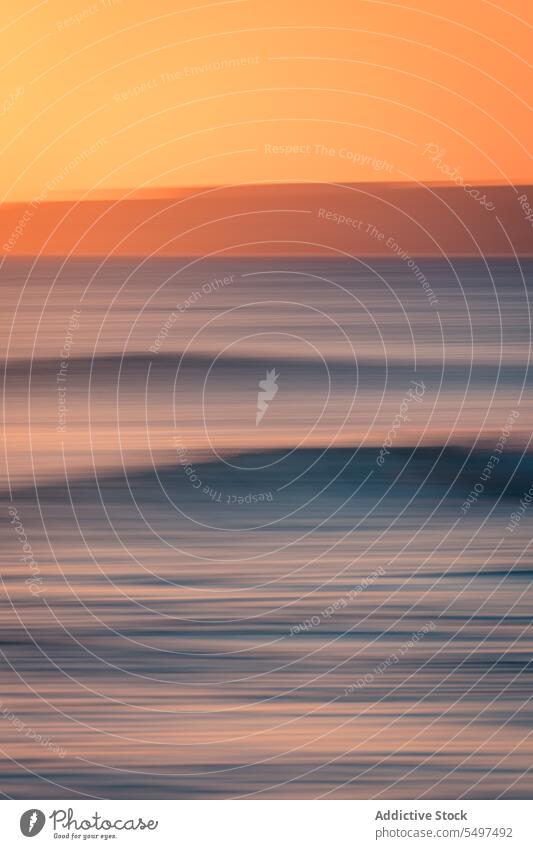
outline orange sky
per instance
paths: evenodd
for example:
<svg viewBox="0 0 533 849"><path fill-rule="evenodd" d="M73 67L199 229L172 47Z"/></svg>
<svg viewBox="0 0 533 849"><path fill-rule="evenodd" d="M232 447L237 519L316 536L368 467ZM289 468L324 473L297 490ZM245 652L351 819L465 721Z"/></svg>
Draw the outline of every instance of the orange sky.
<svg viewBox="0 0 533 849"><path fill-rule="evenodd" d="M195 185L277 180L289 181L446 180L446 166L471 182L533 182L530 146L532 72L529 66L533 13L530 0L503 0L498 5L487 0L410 0L408 5L370 0L329 0L323 3L251 0L197 4L195 0L24 0L5 9L0 34L3 101L0 105L2 160L0 201L49 199L123 187ZM429 142L441 151L434 162L423 151Z"/></svg>

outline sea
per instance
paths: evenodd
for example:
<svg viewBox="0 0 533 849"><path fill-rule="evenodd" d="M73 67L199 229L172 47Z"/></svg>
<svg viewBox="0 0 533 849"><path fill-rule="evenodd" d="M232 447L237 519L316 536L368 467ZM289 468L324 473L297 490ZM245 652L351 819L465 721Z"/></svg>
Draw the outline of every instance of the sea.
<svg viewBox="0 0 533 849"><path fill-rule="evenodd" d="M416 258L417 275L401 259L215 256L182 258L5 258L0 268L3 438L0 489L1 532L0 785L4 798L530 799L533 790L532 537L533 499L531 332L533 260L525 258Z"/></svg>

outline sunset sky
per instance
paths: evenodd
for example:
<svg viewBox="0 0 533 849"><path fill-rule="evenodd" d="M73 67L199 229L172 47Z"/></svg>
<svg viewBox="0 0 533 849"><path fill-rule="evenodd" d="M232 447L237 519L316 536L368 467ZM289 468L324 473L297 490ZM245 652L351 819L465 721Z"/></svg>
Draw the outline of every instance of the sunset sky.
<svg viewBox="0 0 533 849"><path fill-rule="evenodd" d="M105 196L122 189L209 185L255 181L440 181L450 179L450 171L471 182L526 183L533 179L528 99L533 83L529 58L533 15L525 0L506 0L505 11L488 0L453 1L413 0L408 6L377 0L333 0L324 4L253 0L196 4L171 0L57 0L25 2L6 8L0 34L3 103L0 107L2 156L0 201L27 201L37 197L82 197L88 192ZM441 152L433 159L423 152L429 143Z"/></svg>

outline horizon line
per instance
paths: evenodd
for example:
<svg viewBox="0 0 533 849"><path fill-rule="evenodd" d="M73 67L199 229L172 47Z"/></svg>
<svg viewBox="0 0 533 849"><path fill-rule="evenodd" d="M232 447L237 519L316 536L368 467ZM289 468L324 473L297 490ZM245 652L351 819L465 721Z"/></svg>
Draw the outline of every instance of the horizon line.
<svg viewBox="0 0 533 849"><path fill-rule="evenodd" d="M0 207L13 206L38 202L39 204L69 202L85 202L111 200L155 200L195 192L207 192L221 190L236 190L254 187L264 189L279 187L295 187L316 186L336 188L371 187L375 189L386 188L396 188L420 190L428 188L464 190L465 185L474 188L506 188L516 190L520 187L533 189L533 182L515 181L464 181L460 184L452 180L440 181L379 180L343 181L298 180L294 181L278 180L214 184L212 183L146 187L114 187L98 189L76 189L60 191L49 190L49 195L41 201L37 200L46 192L46 188L33 196L10 200L0 201Z"/></svg>

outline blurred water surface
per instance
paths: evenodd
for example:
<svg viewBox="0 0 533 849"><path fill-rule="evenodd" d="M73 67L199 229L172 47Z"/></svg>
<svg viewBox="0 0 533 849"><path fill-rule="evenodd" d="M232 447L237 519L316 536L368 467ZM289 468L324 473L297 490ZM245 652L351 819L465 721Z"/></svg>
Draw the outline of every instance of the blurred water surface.
<svg viewBox="0 0 533 849"><path fill-rule="evenodd" d="M0 327L4 359L1 570L3 595L0 736L3 793L17 797L389 797L529 797L531 793L531 514L517 509L532 484L530 328L531 261L418 260L439 300L433 306L404 263L325 260L6 261L1 269L3 305ZM259 383L274 369L277 389L257 425ZM510 530L511 513L521 517Z"/></svg>

